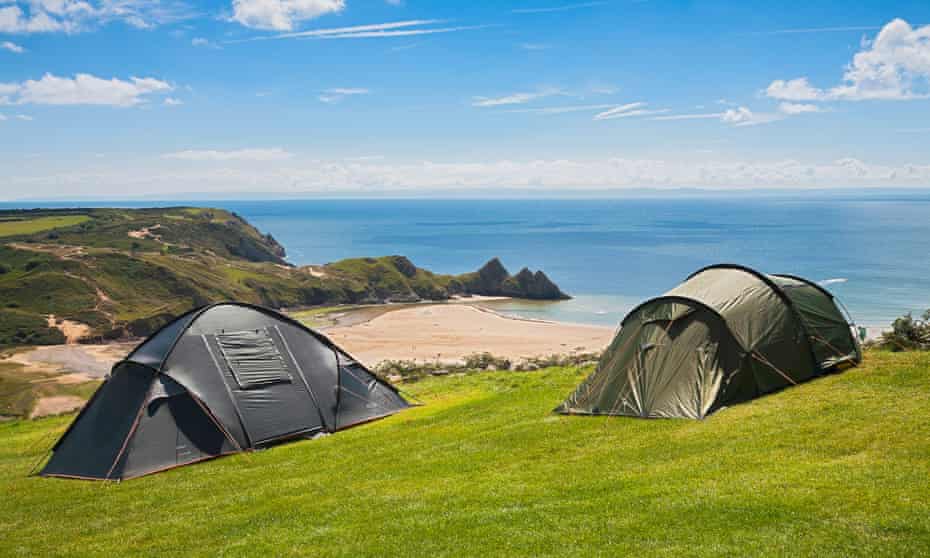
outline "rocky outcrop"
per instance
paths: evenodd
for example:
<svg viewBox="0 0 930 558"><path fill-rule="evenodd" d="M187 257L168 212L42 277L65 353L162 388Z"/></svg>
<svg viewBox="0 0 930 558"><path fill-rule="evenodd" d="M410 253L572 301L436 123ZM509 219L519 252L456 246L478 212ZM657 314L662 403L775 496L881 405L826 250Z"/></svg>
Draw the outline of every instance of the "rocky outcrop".
<svg viewBox="0 0 930 558"><path fill-rule="evenodd" d="M505 296L537 300L564 300L572 298L565 293L541 271L534 272L525 267L516 275L512 277L497 257L489 261L476 272L462 275L458 277L465 294L471 294L489 296Z"/></svg>

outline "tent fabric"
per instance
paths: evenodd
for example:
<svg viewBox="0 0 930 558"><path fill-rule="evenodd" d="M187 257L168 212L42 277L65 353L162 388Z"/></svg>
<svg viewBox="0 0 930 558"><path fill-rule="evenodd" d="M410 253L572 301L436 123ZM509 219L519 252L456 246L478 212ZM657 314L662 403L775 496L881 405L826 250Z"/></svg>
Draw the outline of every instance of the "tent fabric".
<svg viewBox="0 0 930 558"><path fill-rule="evenodd" d="M409 406L400 393L322 335L272 310L240 303L219 303L188 312L152 335L117 365L55 446L40 475L94 479L127 479L231 453L264 447L284 440L343 429L392 414Z"/></svg>
<svg viewBox="0 0 930 558"><path fill-rule="evenodd" d="M595 371L555 410L564 414L615 415L655 418L702 418L726 406L746 401L862 362L860 348L832 295L820 286L795 276L766 275L740 265L722 264L701 269L666 294L642 303L626 316L617 335L602 356Z"/></svg>

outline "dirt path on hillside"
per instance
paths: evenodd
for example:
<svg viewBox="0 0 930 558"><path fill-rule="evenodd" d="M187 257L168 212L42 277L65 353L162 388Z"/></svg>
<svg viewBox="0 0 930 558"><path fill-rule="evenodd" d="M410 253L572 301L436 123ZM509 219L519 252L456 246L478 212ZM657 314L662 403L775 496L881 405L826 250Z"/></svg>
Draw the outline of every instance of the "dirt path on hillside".
<svg viewBox="0 0 930 558"><path fill-rule="evenodd" d="M43 397L38 400L29 418L36 418L61 414L71 412L79 409L84 406L85 401L82 397L62 395L64 396L57 396Z"/></svg>
<svg viewBox="0 0 930 558"><path fill-rule="evenodd" d="M24 365L24 373L33 373L45 377L51 374L60 374L54 379L61 383L78 383L105 377L110 371L113 365L127 355L135 345L135 342L100 345L57 345L34 348L12 354L6 360Z"/></svg>

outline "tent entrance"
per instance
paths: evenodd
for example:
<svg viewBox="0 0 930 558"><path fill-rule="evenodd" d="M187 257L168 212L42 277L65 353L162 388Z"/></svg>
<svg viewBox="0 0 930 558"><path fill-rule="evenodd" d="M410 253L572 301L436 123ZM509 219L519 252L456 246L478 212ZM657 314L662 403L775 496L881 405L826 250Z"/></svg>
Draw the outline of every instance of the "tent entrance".
<svg viewBox="0 0 930 558"><path fill-rule="evenodd" d="M729 337L718 319L707 311L692 307L682 313L679 303L655 309L652 316L647 315L647 321L641 325L626 372L626 382L629 387L629 399L610 413L633 414L644 417L663 417L684 416L692 418L702 418L707 414L727 373L735 365L728 353L734 353L728 346Z"/></svg>
<svg viewBox="0 0 930 558"><path fill-rule="evenodd" d="M222 332L204 336L209 346L216 348L225 381L230 390L252 444L257 445L299 434L319 430L324 427L320 411L301 370L284 338L275 326L246 331Z"/></svg>

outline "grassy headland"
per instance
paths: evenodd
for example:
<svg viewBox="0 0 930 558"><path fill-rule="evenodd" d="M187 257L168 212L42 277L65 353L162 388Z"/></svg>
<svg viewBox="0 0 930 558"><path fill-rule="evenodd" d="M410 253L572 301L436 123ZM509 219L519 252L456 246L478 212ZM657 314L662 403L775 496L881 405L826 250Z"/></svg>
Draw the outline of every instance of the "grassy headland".
<svg viewBox="0 0 930 558"><path fill-rule="evenodd" d="M319 266L296 267L285 262L285 250L271 235L263 234L237 215L220 209L178 207L151 209L77 209L0 211L0 346L64 343L60 325L65 320L87 326L86 339L112 339L129 336L145 336L171 318L196 306L223 300L238 300L279 308L447 299L454 295L483 294L555 299L566 297L543 273L524 270L512 277L495 258L477 272L458 276L436 274L418 267L403 256L352 259Z"/></svg>
<svg viewBox="0 0 930 558"><path fill-rule="evenodd" d="M248 455L238 455L117 484L25 477L30 468L67 424L70 417L0 423L0 540L9 555L76 555L473 556L490 555L581 556L913 556L930 554L930 405L930 354L868 351L863 366L719 412L705 421L557 416L550 412L591 369L551 368L530 372L497 372L428 379L404 387L427 405L319 440L292 443Z"/></svg>

